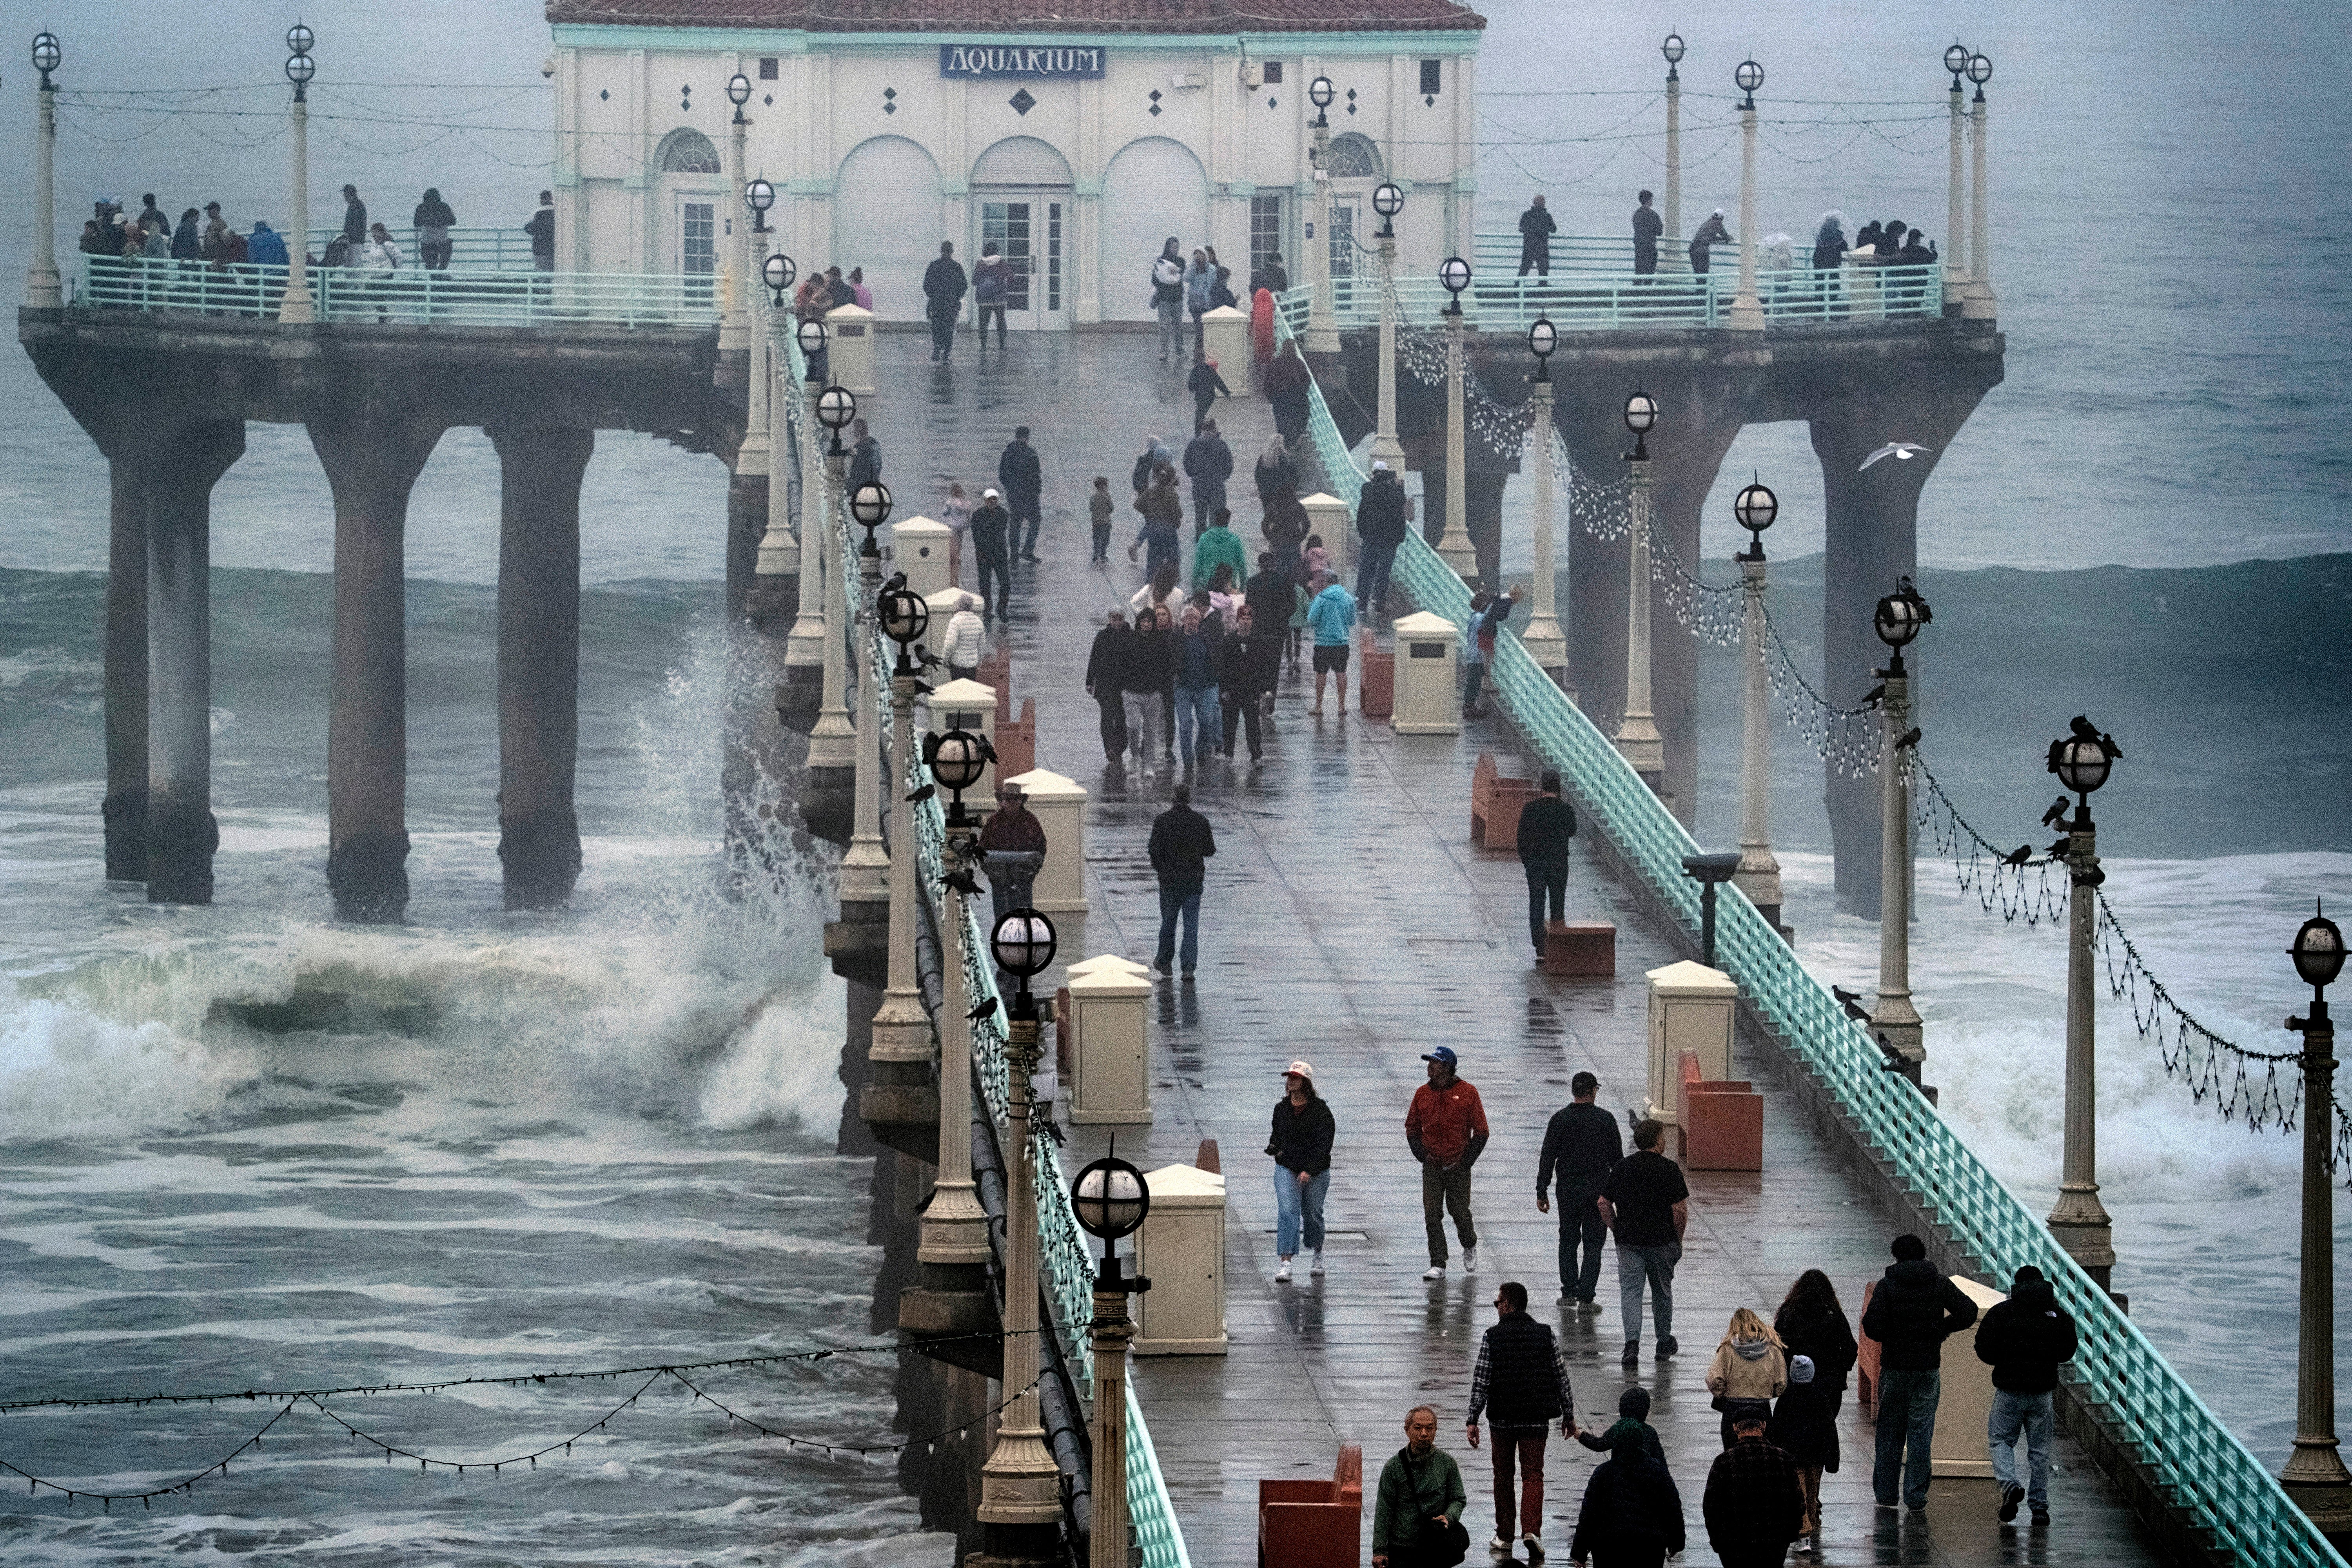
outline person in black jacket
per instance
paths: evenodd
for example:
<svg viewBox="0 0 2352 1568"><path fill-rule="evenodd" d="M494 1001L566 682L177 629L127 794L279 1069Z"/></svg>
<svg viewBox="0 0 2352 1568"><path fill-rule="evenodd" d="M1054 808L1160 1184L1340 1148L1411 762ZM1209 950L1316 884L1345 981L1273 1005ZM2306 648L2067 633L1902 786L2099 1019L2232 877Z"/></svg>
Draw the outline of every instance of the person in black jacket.
<svg viewBox="0 0 2352 1568"><path fill-rule="evenodd" d="M1685 1545L1683 1509L1675 1485L1664 1463L1633 1442L1619 1443L1609 1460L1596 1468L1585 1491L1570 1547L1570 1557L1578 1565L1591 1562L1595 1568L1660 1568L1668 1553L1681 1554Z"/></svg>
<svg viewBox="0 0 2352 1568"><path fill-rule="evenodd" d="M1271 687L1268 675L1270 662L1265 656L1274 640L1257 635L1254 612L1246 600L1234 610L1234 624L1221 640L1217 664L1217 687L1222 711L1222 751L1230 759L1238 730L1244 733L1253 766L1262 761L1263 745L1260 698Z"/></svg>
<svg viewBox="0 0 2352 1568"><path fill-rule="evenodd" d="M1011 519L994 486L983 488L981 505L971 515L968 530L975 549L984 624L1008 618L1010 579L1009 537Z"/></svg>
<svg viewBox="0 0 2352 1568"><path fill-rule="evenodd" d="M1647 189L1638 192L1638 205L1632 216L1633 248L1633 270L1638 277L1655 274L1658 258L1658 242L1664 231L1663 218L1653 206L1653 193Z"/></svg>
<svg viewBox="0 0 2352 1568"><path fill-rule="evenodd" d="M927 313L932 332L932 363L942 363L950 359L955 326L960 318L961 303L970 285L964 268L953 259L952 242L941 242L939 256L928 266L923 282Z"/></svg>
<svg viewBox="0 0 2352 1568"><path fill-rule="evenodd" d="M1097 701L1100 718L1100 737L1109 766L1119 766L1128 746L1124 703L1125 679L1133 650L1133 633L1127 624L1124 608L1113 604L1106 613L1106 623L1094 639L1085 676L1086 690Z"/></svg>
<svg viewBox="0 0 2352 1568"><path fill-rule="evenodd" d="M1801 1490L1791 1456L1765 1439L1768 1415L1757 1400L1752 1408L1735 1408L1728 1417L1736 1440L1713 1462L1703 1498L1703 1514L1710 1543L1725 1568L1779 1568L1799 1531L1802 1515Z"/></svg>
<svg viewBox="0 0 2352 1568"><path fill-rule="evenodd" d="M881 478L882 452L877 439L872 435L865 420L857 419L851 424L854 443L845 482L848 493L853 497L861 486L869 483L878 483Z"/></svg>
<svg viewBox="0 0 2352 1568"><path fill-rule="evenodd" d="M1820 1269L1811 1269L1800 1275L1777 1312L1772 1325L1789 1357L1806 1356L1814 1365L1813 1384L1832 1417L1838 1413L1859 1348L1830 1278Z"/></svg>
<svg viewBox="0 0 2352 1568"><path fill-rule="evenodd" d="M1572 1103L1554 1113L1546 1129L1537 1176L1537 1207L1540 1212L1549 1212L1549 1190L1557 1173L1560 1199L1558 1267L1560 1288L1558 1304L1575 1302L1580 1312L1599 1313L1596 1293L1606 1228L1599 1214L1597 1201L1609 1173L1623 1155L1616 1118L1596 1104L1597 1079L1590 1071L1577 1072L1571 1081Z"/></svg>
<svg viewBox="0 0 2352 1568"><path fill-rule="evenodd" d="M2000 1521L2013 1521L2021 1500L2029 1501L2034 1526L2048 1524L2048 1458L2058 1365L2073 1358L2078 1347L2077 1328L2070 1314L2057 1302L2053 1288L2037 1268L2027 1264L2016 1272L2010 1296L1987 1311L1974 1338L1977 1356L1990 1366L1995 1393L1988 1421L1988 1438L1994 1476L2000 1488ZM2017 1482L2014 1448L2021 1433L2028 1448L2030 1489Z"/></svg>
<svg viewBox="0 0 2352 1568"><path fill-rule="evenodd" d="M1549 920L1563 920L1570 843L1578 827L1573 808L1561 798L1561 780L1557 770L1547 769L1539 776L1539 797L1523 806L1517 824L1516 847L1522 863L1528 887L1529 930L1538 967L1546 954L1547 905Z"/></svg>
<svg viewBox="0 0 2352 1568"><path fill-rule="evenodd" d="M1391 564L1406 533L1405 497L1401 484L1385 461L1374 461L1370 478L1360 489L1356 520L1362 548L1356 594L1357 603L1367 622L1375 622L1387 597Z"/></svg>
<svg viewBox="0 0 2352 1568"><path fill-rule="evenodd" d="M1522 253L1517 276L1525 277L1532 268L1542 279L1549 277L1550 236L1557 232L1557 224L1547 209L1546 199L1540 193L1532 197L1530 207L1520 215L1517 225L1522 237Z"/></svg>
<svg viewBox="0 0 2352 1568"><path fill-rule="evenodd" d="M1797 1526L1797 1545L1801 1552L1819 1532L1821 1475L1838 1471L1840 1460L1833 1395L1823 1388L1813 1359L1801 1354L1788 1356L1789 1385L1773 1406L1765 1433L1767 1442L1787 1453L1794 1465L1802 1502L1801 1516Z"/></svg>
<svg viewBox="0 0 2352 1568"><path fill-rule="evenodd" d="M1213 831L1207 820L1191 807L1191 789L1180 783L1174 787L1171 807L1154 821L1148 846L1149 860L1158 876L1161 920L1158 949L1153 967L1160 975L1168 975L1176 954L1178 921L1182 922L1181 973L1184 982L1192 982L1197 964L1199 909L1205 879L1205 860L1216 853Z"/></svg>
<svg viewBox="0 0 2352 1568"><path fill-rule="evenodd" d="M1895 1261L1885 1272L1863 1317L1863 1333L1881 1344L1873 1486L1879 1507L1895 1508L1899 1481L1903 1506L1923 1511L1929 1488L1932 1438L1940 1390L1940 1361L1944 1339L1976 1322L1976 1305L1927 1260L1925 1242L1907 1233L1891 1244Z"/></svg>
<svg viewBox="0 0 2352 1568"><path fill-rule="evenodd" d="M1336 1131L1333 1113L1314 1089L1311 1063L1295 1060L1285 1071L1286 1093L1274 1106L1267 1155L1276 1160L1275 1183L1277 1206L1277 1282L1289 1282L1303 1224L1305 1246L1312 1254L1310 1277L1324 1275L1324 1203L1329 1182L1330 1156Z"/></svg>
<svg viewBox="0 0 2352 1568"><path fill-rule="evenodd" d="M1041 468L1037 454L1029 444L1030 427L1020 425L1000 456L998 477L1006 499L1013 532L1014 558L1034 562L1039 559L1034 552L1040 528L1042 485ZM1025 539L1020 531L1025 518L1027 526Z"/></svg>

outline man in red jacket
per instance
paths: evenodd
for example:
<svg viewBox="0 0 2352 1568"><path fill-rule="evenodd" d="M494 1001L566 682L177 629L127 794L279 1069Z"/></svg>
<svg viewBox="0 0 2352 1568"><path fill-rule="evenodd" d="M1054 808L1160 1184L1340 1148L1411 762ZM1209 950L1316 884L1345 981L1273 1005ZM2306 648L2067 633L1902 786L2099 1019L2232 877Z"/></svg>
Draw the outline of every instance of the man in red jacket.
<svg viewBox="0 0 2352 1568"><path fill-rule="evenodd" d="M1477 1091L1456 1075L1457 1056L1451 1048L1440 1046L1422 1058L1428 1064L1428 1082L1416 1090L1405 1124L1408 1145L1423 1170L1423 1197L1431 1265L1423 1279L1434 1281L1444 1279L1449 1256L1443 1227L1444 1212L1451 1212L1463 1249L1465 1272L1475 1273L1477 1239L1471 1207L1472 1167L1489 1138L1488 1125Z"/></svg>

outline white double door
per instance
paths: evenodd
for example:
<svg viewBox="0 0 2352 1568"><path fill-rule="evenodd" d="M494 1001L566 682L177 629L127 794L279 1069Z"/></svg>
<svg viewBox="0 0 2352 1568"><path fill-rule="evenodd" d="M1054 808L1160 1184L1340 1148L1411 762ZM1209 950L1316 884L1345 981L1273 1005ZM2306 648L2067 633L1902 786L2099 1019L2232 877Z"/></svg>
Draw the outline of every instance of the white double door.
<svg viewBox="0 0 2352 1568"><path fill-rule="evenodd" d="M992 243L1012 271L1004 300L1006 325L1013 329L1062 329L1069 324L1074 204L1068 191L996 191L974 193L977 233L971 254L977 257Z"/></svg>

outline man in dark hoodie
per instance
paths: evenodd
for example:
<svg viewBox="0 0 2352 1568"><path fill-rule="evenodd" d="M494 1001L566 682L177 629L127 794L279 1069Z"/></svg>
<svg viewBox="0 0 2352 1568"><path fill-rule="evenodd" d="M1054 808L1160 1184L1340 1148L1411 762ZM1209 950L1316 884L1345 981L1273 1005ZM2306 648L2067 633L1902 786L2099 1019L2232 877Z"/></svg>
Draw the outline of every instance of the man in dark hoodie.
<svg viewBox="0 0 2352 1568"><path fill-rule="evenodd" d="M1366 622L1374 621L1386 601L1392 560L1405 536L1407 520L1404 493L1387 462L1375 460L1370 476L1360 492L1357 522L1362 547L1356 599Z"/></svg>
<svg viewBox="0 0 2352 1568"><path fill-rule="evenodd" d="M2069 1313L2058 1304L2053 1288L2037 1268L2027 1264L2016 1272L2011 1295L1987 1311L1974 1338L1977 1357L1990 1365L1995 1393L1988 1421L1988 1437L1994 1476L2000 1488L2000 1521L2014 1521L2021 1500L2029 1502L2033 1526L2048 1524L2048 1453L2053 1417L2053 1397L2060 1364L2073 1358L2079 1344L2076 1325ZM2019 1485L2016 1475L2014 1447L2021 1433L2028 1448L2030 1487Z"/></svg>
<svg viewBox="0 0 2352 1568"><path fill-rule="evenodd" d="M1902 1505L1915 1511L1924 1511L1930 1480L1932 1439L1940 1390L1940 1363L1944 1339L1973 1324L1978 1314L1974 1303L1927 1260L1925 1243L1916 1235L1896 1237L1891 1249L1895 1262L1886 1269L1863 1317L1863 1333L1881 1345L1873 1488L1879 1508L1895 1508L1899 1482Z"/></svg>
<svg viewBox="0 0 2352 1568"><path fill-rule="evenodd" d="M1596 1561L1599 1568L1659 1568L1668 1553L1680 1554L1685 1546L1684 1513L1678 1492L1664 1460L1652 1456L1639 1441L1623 1441L1612 1448L1611 1459L1595 1469L1583 1498L1570 1546L1570 1557L1578 1565Z"/></svg>
<svg viewBox="0 0 2352 1568"><path fill-rule="evenodd" d="M1086 674L1086 687L1097 702L1100 716L1100 737L1109 766L1120 765L1128 744L1124 708L1125 680L1133 652L1133 633L1128 626L1124 608L1115 604L1108 610L1105 627L1097 632L1092 647Z"/></svg>

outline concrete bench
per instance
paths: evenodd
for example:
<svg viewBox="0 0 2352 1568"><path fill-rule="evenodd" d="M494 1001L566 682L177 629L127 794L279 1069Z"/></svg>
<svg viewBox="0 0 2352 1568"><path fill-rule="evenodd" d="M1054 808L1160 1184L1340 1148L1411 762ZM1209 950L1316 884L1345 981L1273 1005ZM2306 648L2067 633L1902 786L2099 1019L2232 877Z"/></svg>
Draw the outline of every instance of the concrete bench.
<svg viewBox="0 0 2352 1568"><path fill-rule="evenodd" d="M1521 810L1540 793L1534 780L1502 775L1492 753L1480 753L1473 772L1471 835L1474 844L1491 849L1516 851L1518 820Z"/></svg>
<svg viewBox="0 0 2352 1568"><path fill-rule="evenodd" d="M1548 976L1585 978L1610 978L1614 977L1616 927L1611 922L1547 922L1543 969Z"/></svg>
<svg viewBox="0 0 2352 1568"><path fill-rule="evenodd" d="M1685 1050L1679 1053L1676 1136L1678 1155L1687 1169L1700 1170L1760 1171L1762 1167L1762 1098L1747 1081L1705 1080L1696 1052Z"/></svg>
<svg viewBox="0 0 2352 1568"><path fill-rule="evenodd" d="M1260 1568L1359 1568L1361 1562L1362 1462L1360 1447L1342 1447L1331 1479L1260 1479L1258 1507L1259 1531L1257 1562Z"/></svg>

